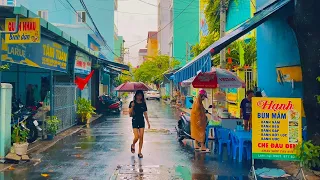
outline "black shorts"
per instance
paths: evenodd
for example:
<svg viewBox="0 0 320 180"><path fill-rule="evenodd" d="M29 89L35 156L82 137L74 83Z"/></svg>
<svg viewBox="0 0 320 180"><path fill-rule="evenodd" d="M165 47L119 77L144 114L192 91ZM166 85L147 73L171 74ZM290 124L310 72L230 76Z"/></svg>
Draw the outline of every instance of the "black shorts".
<svg viewBox="0 0 320 180"><path fill-rule="evenodd" d="M132 121L132 128L137 128L137 129L141 128L145 128L145 123L144 118L133 118Z"/></svg>

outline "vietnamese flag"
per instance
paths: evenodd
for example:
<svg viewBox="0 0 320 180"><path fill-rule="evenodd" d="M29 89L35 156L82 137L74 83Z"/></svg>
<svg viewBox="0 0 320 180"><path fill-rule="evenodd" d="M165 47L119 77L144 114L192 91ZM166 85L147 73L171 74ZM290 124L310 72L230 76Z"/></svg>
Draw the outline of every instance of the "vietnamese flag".
<svg viewBox="0 0 320 180"><path fill-rule="evenodd" d="M75 83L80 90L83 90L91 78L94 72L94 70L92 70L88 76L84 79L76 76L75 79Z"/></svg>

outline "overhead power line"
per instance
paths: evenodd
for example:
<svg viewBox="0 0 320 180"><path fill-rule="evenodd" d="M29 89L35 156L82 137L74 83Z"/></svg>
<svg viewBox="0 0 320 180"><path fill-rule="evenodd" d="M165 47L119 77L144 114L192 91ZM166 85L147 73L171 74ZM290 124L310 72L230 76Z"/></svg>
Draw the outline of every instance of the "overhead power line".
<svg viewBox="0 0 320 180"><path fill-rule="evenodd" d="M82 0L80 0L80 2L82 5L88 16L92 22L92 23L95 28L95 30L86 22L84 22L91 31L96 35L101 38L104 43L104 47L105 47L113 54L118 57L120 57L114 53L114 52L107 43L101 34L95 23L92 18L90 13ZM77 11L69 1L70 0L66 0L66 1L70 6L73 10L74 12L77 16L79 18L83 20L82 17L78 16L78 15ZM66 9L70 9L67 7L66 7L64 3L60 0L58 0Z"/></svg>
<svg viewBox="0 0 320 180"><path fill-rule="evenodd" d="M168 26L176 19L191 5L195 0L192 0L180 13L176 16L167 24L156 33L154 34L156 35ZM139 44L140 44L145 41L149 39L147 38L143 40L128 47L129 48L130 48Z"/></svg>

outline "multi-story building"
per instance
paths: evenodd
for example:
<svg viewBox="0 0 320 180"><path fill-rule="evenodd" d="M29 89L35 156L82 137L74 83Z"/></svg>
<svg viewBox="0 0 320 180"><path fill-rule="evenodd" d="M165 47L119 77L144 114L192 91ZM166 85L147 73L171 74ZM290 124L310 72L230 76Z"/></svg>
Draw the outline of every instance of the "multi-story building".
<svg viewBox="0 0 320 180"><path fill-rule="evenodd" d="M148 32L147 49L147 54L148 58L150 58L154 57L158 55L158 32L156 31L150 31Z"/></svg>
<svg viewBox="0 0 320 180"><path fill-rule="evenodd" d="M158 42L159 54L166 55L170 55L170 47L171 35L170 28L167 27L170 22L170 12L171 0L158 0Z"/></svg>
<svg viewBox="0 0 320 180"><path fill-rule="evenodd" d="M41 17L75 38L85 46L87 46L93 50L99 50L101 53L101 57L114 62L114 37L115 33L114 18L114 12L117 8L117 0L113 1L107 1L95 0L85 1L86 9L79 0L66 1L46 0L17 0L17 5L22 5L35 12ZM94 24L96 25L97 29L95 28Z"/></svg>
<svg viewBox="0 0 320 180"><path fill-rule="evenodd" d="M170 10L170 25L171 36L170 45L170 56L171 56L180 61L180 66L184 66L188 62L192 60L192 56L191 55L190 50L194 44L198 43L200 38L199 33L200 35L199 24L199 0L187 0L183 1L177 0L172 0Z"/></svg>
<svg viewBox="0 0 320 180"><path fill-rule="evenodd" d="M147 49L139 49L139 56L138 65L141 65L146 59L147 61Z"/></svg>
<svg viewBox="0 0 320 180"><path fill-rule="evenodd" d="M115 61L119 63L123 63L124 59L124 42L125 42L123 38L123 36L116 36L114 49L115 55Z"/></svg>

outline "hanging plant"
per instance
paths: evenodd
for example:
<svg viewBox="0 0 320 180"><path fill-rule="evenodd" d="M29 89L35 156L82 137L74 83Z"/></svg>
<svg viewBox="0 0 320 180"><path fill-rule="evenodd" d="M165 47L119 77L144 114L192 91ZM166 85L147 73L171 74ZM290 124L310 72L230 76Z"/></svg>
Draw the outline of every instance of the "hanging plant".
<svg viewBox="0 0 320 180"><path fill-rule="evenodd" d="M9 64L5 64L0 66L0 71L5 71L10 69L10 65Z"/></svg>

